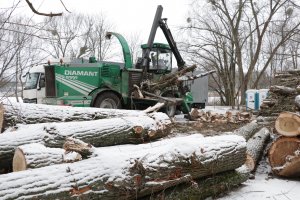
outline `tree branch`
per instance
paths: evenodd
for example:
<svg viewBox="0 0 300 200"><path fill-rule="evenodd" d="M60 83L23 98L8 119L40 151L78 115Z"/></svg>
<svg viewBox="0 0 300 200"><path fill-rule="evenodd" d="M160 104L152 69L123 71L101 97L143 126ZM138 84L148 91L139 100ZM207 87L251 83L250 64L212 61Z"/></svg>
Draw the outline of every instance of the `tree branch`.
<svg viewBox="0 0 300 200"><path fill-rule="evenodd" d="M47 14L49 13L43 13L39 12L33 7L32 3L28 0L26 0L26 1L28 5L32 11L33 12L38 15L47 16L51 17L58 16L62 16L62 13L53 13Z"/></svg>

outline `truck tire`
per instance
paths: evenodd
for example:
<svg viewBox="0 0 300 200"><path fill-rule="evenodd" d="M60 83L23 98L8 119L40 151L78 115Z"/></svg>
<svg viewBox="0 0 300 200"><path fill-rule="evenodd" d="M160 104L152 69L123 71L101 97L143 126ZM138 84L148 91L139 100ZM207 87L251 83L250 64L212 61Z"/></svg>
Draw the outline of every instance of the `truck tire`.
<svg viewBox="0 0 300 200"><path fill-rule="evenodd" d="M94 107L103 108L117 109L121 109L122 107L120 98L118 96L111 92L106 92L99 95L98 96L95 101L94 106Z"/></svg>

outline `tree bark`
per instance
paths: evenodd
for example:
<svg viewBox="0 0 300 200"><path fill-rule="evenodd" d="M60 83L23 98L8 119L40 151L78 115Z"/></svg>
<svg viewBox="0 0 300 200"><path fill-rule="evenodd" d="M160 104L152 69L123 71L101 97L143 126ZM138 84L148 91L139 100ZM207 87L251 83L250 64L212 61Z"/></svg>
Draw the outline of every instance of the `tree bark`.
<svg viewBox="0 0 300 200"><path fill-rule="evenodd" d="M295 104L299 111L300 107L300 95L297 95L295 98Z"/></svg>
<svg viewBox="0 0 300 200"><path fill-rule="evenodd" d="M269 152L268 156L270 165L274 174L281 176L288 177L300 177L300 138L296 137L286 137L282 136L277 139L277 140L273 142L269 150Z"/></svg>
<svg viewBox="0 0 300 200"><path fill-rule="evenodd" d="M234 131L233 134L235 134L243 137L247 141L252 137L259 128L260 127L257 123L253 122L249 123L248 123L240 128Z"/></svg>
<svg viewBox="0 0 300 200"><path fill-rule="evenodd" d="M195 70L197 66L195 65L191 65L193 66L187 67L181 70L176 72L177 73L171 73L173 74L166 75L162 77L156 82L152 83L149 85L147 87L146 91L154 92L155 94L155 90L161 90L167 87L174 86L174 85L178 85L180 81L179 78L187 73Z"/></svg>
<svg viewBox="0 0 300 200"><path fill-rule="evenodd" d="M81 160L81 155L78 153L73 152L65 153L65 149L55 148L48 148L41 144L33 143L31 144L23 145L17 148L14 155L13 160L13 172L26 170L27 169L31 169L43 167L52 165L59 164L66 162L73 162Z"/></svg>
<svg viewBox="0 0 300 200"><path fill-rule="evenodd" d="M130 110L109 109L97 108L83 108L79 107L59 106L38 104L16 103L10 104L4 104L2 109L0 106L0 119L2 118L5 120L1 124L4 129L11 126L14 126L19 123L22 124L33 124L40 123L57 122L80 121L85 121L116 117L139 116L145 116L146 114L140 111Z"/></svg>
<svg viewBox="0 0 300 200"><path fill-rule="evenodd" d="M255 133L253 137L250 138L247 142L247 157L245 165L248 167L251 172L253 172L256 168L258 162L261 157L264 150L264 147L266 143L269 139L270 137L270 133L269 129L265 128L263 128L256 133Z"/></svg>
<svg viewBox="0 0 300 200"><path fill-rule="evenodd" d="M280 86L274 85L276 86L271 86L270 89L271 92L283 95L292 95L296 94L296 89L294 88L282 86Z"/></svg>
<svg viewBox="0 0 300 200"><path fill-rule="evenodd" d="M8 130L0 135L0 165L5 163L6 159L9 163L13 156L14 150L19 146L32 143L39 143L45 145L46 147L61 148L63 145L67 137L73 137L79 139L96 147L131 143L135 144L160 138L169 134L170 130L169 126L171 122L168 116L163 113L152 113L147 116L104 119L91 121L56 123L48 123L28 125L19 125L18 129L11 132Z"/></svg>
<svg viewBox="0 0 300 200"><path fill-rule="evenodd" d="M148 200L148 199L152 200L157 199L172 200L176 199L177 200L200 200L205 199L209 197L214 198L221 194L229 191L233 188L246 181L249 177L249 173L243 166L238 169L217 174L213 176L206 177L190 181L186 183L183 183L174 187L169 188L161 192L153 194L141 200Z"/></svg>
<svg viewBox="0 0 300 200"><path fill-rule="evenodd" d="M5 184L0 184L0 195L3 200L8 199L24 198L51 199L68 199L72 198L89 199L134 199L151 194L182 182L188 181L187 177L189 176L193 179L199 178L238 168L245 162L246 144L244 138L237 136L220 136L204 138L198 134L185 137L174 138L149 144L117 146L102 148L95 157L73 163L50 166L21 172L2 175L0 177L0 182ZM16 185L16 179L20 184Z"/></svg>
<svg viewBox="0 0 300 200"><path fill-rule="evenodd" d="M300 115L296 113L288 112L282 112L278 117L275 122L275 128L277 132L281 135L287 136L290 137L296 136L300 134L300 129L299 131L300 123Z"/></svg>

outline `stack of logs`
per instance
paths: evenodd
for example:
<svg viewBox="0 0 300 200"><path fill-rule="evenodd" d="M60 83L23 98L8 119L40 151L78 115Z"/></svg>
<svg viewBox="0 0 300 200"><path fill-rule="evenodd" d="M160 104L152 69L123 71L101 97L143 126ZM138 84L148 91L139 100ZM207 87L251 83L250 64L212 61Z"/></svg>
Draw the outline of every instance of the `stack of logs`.
<svg viewBox="0 0 300 200"><path fill-rule="evenodd" d="M256 123L249 123L235 131L230 135L207 137L197 134L181 137L177 137L154 141L169 135L172 129L172 123L167 115L160 113L147 113L142 111L114 110L94 108L78 108L30 104L2 105L0 120L3 132L0 136L0 169L9 170L0 176L0 189L0 199L31 199L69 199L74 198L93 199L136 199L140 198L189 199L203 199L209 196L215 196L247 180L249 176L249 172L254 170L265 144L270 134L268 128L262 128Z"/></svg>
<svg viewBox="0 0 300 200"><path fill-rule="evenodd" d="M300 93L300 70L287 70L289 71L279 73L275 75L275 85L272 85L269 90L269 94L267 98L263 101L261 107L260 105L260 110L259 115L264 116L277 116L283 111L295 112L300 110L300 99L295 97Z"/></svg>
<svg viewBox="0 0 300 200"><path fill-rule="evenodd" d="M270 88L268 97L262 103L259 115L263 116L267 116L275 122L275 129L277 134L270 148L268 155L269 161L273 174L285 177L300 177L300 141L299 137L300 133L300 117L298 113L300 110L300 69L293 69L278 73L275 76L275 85L271 86Z"/></svg>
<svg viewBox="0 0 300 200"><path fill-rule="evenodd" d="M271 166L273 173L280 176L286 177L290 177L294 178L296 177L300 177L300 137L296 137L300 135L300 115L296 113L288 112L282 112L278 117L275 122L275 128L280 136L273 142L269 150L269 162Z"/></svg>

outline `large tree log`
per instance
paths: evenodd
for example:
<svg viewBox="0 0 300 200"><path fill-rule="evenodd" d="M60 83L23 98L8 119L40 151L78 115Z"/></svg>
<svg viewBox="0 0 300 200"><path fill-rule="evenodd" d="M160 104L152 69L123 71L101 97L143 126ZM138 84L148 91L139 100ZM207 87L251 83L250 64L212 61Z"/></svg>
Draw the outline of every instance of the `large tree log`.
<svg viewBox="0 0 300 200"><path fill-rule="evenodd" d="M247 142L255 133L259 128L260 126L255 122L250 122L252 123L248 123L240 128L234 131L233 134L234 134L244 137Z"/></svg>
<svg viewBox="0 0 300 200"><path fill-rule="evenodd" d="M142 199L142 200L146 200L150 199L151 200L157 199L172 200L176 199L177 200L201 200L210 197L214 198L218 196L223 193L228 192L233 188L246 181L249 177L249 172L245 168L247 167L243 166L238 169L217 174L213 176L206 177L190 181L186 183L183 183L167 189L155 194L151 194L151 195Z"/></svg>
<svg viewBox="0 0 300 200"><path fill-rule="evenodd" d="M266 142L269 140L270 136L270 132L268 128L263 128L256 133L255 133L253 137L250 138L247 142L247 159L245 164L249 169L251 172L254 171L259 160L262 155Z"/></svg>
<svg viewBox="0 0 300 200"><path fill-rule="evenodd" d="M62 148L66 138L69 137L73 137L96 146L96 147L130 143L140 143L163 137L170 133L169 126L171 122L168 116L163 113L153 113L146 116L105 119L89 121L58 123L50 123L27 125L19 125L19 128L15 131L11 132L8 130L0 135L0 159L1 163L0 165L4 163L4 160L11 160L15 149L19 146L32 143L39 143L44 145L47 147Z"/></svg>
<svg viewBox="0 0 300 200"><path fill-rule="evenodd" d="M296 113L288 112L282 112L278 117L275 122L275 128L277 132L281 135L287 136L289 137L296 136L300 134L300 115Z"/></svg>
<svg viewBox="0 0 300 200"><path fill-rule="evenodd" d="M286 137L280 136L277 140L273 142L269 150L269 152L268 156L270 165L274 174L281 176L290 177L300 177L300 138L294 137Z"/></svg>
<svg viewBox="0 0 300 200"><path fill-rule="evenodd" d="M3 128L16 125L17 123L24 124L31 124L51 122L57 122L80 121L85 121L116 117L135 116L145 115L146 114L140 111L130 110L111 109L95 108L84 108L80 107L60 106L48 105L38 104L16 103L9 104L4 104L3 107L0 107L0 119L4 118L3 124Z"/></svg>
<svg viewBox="0 0 300 200"><path fill-rule="evenodd" d="M244 138L237 136L220 136L203 138L201 135L190 135L192 136L174 138L149 144L103 147L95 157L69 164L63 164L46 167L15 173L6 174L0 176L0 183L6 183L0 185L0 195L3 200L8 199L26 198L47 199L70 199L71 197L85 199L135 199L167 188L171 186L189 180L185 178L189 176L194 179L203 177L234 169L239 167L245 162L246 144Z"/></svg>
<svg viewBox="0 0 300 200"><path fill-rule="evenodd" d="M14 172L18 171L22 171L28 169L38 168L51 165L60 164L66 162L73 162L78 161L82 159L81 155L78 153L73 152L65 153L65 149L55 148L48 148L41 144L33 143L31 144L23 145L17 148L14 155L13 160L13 170Z"/></svg>

